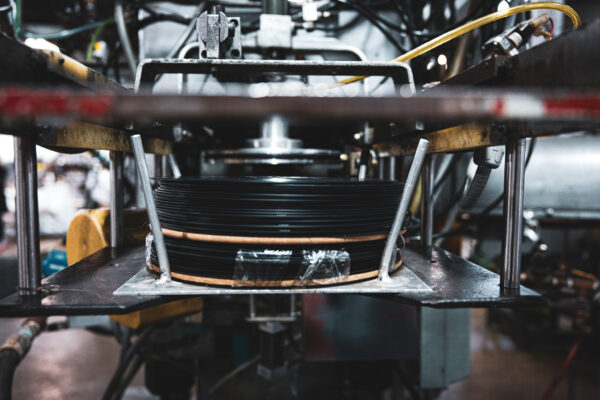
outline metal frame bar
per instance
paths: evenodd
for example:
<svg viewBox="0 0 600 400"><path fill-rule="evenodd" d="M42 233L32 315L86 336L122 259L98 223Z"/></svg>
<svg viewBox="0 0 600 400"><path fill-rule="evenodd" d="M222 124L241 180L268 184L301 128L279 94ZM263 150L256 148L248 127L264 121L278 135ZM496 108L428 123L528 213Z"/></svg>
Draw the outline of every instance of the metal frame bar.
<svg viewBox="0 0 600 400"><path fill-rule="evenodd" d="M124 199L123 198L123 169L124 153L116 151L111 151L110 154L110 239L111 247L115 248L123 245L124 241L123 218Z"/></svg>
<svg viewBox="0 0 600 400"><path fill-rule="evenodd" d="M397 211L394 220L393 224L388 235L381 260L378 277L379 281L390 282L391 280L389 273L395 251L396 242L401 230L402 225L412 197L413 191L416 185L420 171L426 155L429 142L425 139L420 139L408 175Z"/></svg>
<svg viewBox="0 0 600 400"><path fill-rule="evenodd" d="M16 200L16 223L19 273L19 294L23 296L36 295L41 282L41 263L39 241L39 222L37 180L37 165L36 146L32 136L14 137L14 153Z"/></svg>
<svg viewBox="0 0 600 400"><path fill-rule="evenodd" d="M523 222L524 180L526 157L526 139L511 138L506 146L505 157L504 206L503 214L504 212L505 233L502 246L503 264L502 263L501 286L504 289L518 289L520 285L521 257L521 245L523 230Z"/></svg>
<svg viewBox="0 0 600 400"><path fill-rule="evenodd" d="M421 245L423 246L426 257L431 257L433 245L433 225L434 203L433 195L434 183L434 160L432 155L428 155L425 160L421 177Z"/></svg>
<svg viewBox="0 0 600 400"><path fill-rule="evenodd" d="M173 154L172 153L167 156L169 165L174 178L180 178L182 175L176 160Z"/></svg>
<svg viewBox="0 0 600 400"><path fill-rule="evenodd" d="M167 251L155 202L151 185L149 170L146 160L141 136L139 134L131 135L131 143L141 183L142 188L146 202L147 211L150 222L161 270L160 284L171 281L170 272L170 266L168 258Z"/></svg>
<svg viewBox="0 0 600 400"><path fill-rule="evenodd" d="M271 73L282 73L290 75L332 75L351 76L355 75L368 76L388 76L392 78L397 86L405 83L412 84L412 71L406 63L396 62L333 61L307 61L285 60L253 60L205 59L158 58L145 60L139 64L136 76L135 88L137 92L145 84L152 84L156 76L164 74L213 74L217 73L228 74Z"/></svg>

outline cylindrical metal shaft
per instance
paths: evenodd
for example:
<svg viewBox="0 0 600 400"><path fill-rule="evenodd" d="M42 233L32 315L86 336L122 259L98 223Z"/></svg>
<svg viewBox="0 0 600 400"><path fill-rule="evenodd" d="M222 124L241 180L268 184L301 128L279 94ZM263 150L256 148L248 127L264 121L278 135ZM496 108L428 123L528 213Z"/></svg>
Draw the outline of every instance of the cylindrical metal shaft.
<svg viewBox="0 0 600 400"><path fill-rule="evenodd" d="M131 136L132 147L141 183L142 190L145 198L147 211L150 222L155 245L162 275L161 278L164 281L170 281L170 265L168 259L166 247L156 206L151 185L148 167L146 160L141 136L136 134Z"/></svg>
<svg viewBox="0 0 600 400"><path fill-rule="evenodd" d="M509 141L505 154L505 177L504 200L504 213L505 233L502 246L503 262L502 266L501 287L508 289L515 289L519 288L520 282L521 258L521 246L523 227L524 178L526 158L526 139L515 139Z"/></svg>
<svg viewBox="0 0 600 400"><path fill-rule="evenodd" d="M434 167L433 156L426 157L421 177L422 186L421 209L421 243L424 248L426 256L431 257L433 242L433 216L434 206L433 199L434 177Z"/></svg>
<svg viewBox="0 0 600 400"><path fill-rule="evenodd" d="M288 14L288 0L262 0L263 12L267 14Z"/></svg>
<svg viewBox="0 0 600 400"><path fill-rule="evenodd" d="M124 206L123 201L123 152L111 151L110 154L110 219L111 247L115 248L123 245L123 210Z"/></svg>
<svg viewBox="0 0 600 400"><path fill-rule="evenodd" d="M389 269L396 247L396 242L401 230L402 224L411 201L414 188L415 188L422 165L426 156L429 141L425 139L420 139L410 168L401 198L393 223L392 227L388 236L381 260L378 279L381 280L389 280Z"/></svg>
<svg viewBox="0 0 600 400"><path fill-rule="evenodd" d="M24 295L31 295L36 294L41 282L41 266L39 240L39 221L37 187L37 161L35 143L32 137L14 137L14 153L16 200L16 223L19 271L19 294Z"/></svg>

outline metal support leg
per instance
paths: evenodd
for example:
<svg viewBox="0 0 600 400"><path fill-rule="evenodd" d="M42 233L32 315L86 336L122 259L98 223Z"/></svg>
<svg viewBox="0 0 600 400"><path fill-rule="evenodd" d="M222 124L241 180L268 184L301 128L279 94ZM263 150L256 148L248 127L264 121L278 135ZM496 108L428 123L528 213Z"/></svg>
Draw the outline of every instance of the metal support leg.
<svg viewBox="0 0 600 400"><path fill-rule="evenodd" d="M19 271L19 295L32 295L36 294L41 282L41 266L39 240L39 221L37 187L37 160L35 142L31 137L14 137L14 146L15 181L16 191L16 223Z"/></svg>
<svg viewBox="0 0 600 400"><path fill-rule="evenodd" d="M160 177L164 176L165 172L162 167L163 167L162 158L164 158L160 155L154 155L154 177Z"/></svg>
<svg viewBox="0 0 600 400"><path fill-rule="evenodd" d="M171 280L170 275L170 265L168 259L166 247L156 206L151 185L149 171L144 152L142 139L140 135L132 135L131 138L132 147L137 167L146 204L147 211L150 222L161 271L160 282L167 282Z"/></svg>
<svg viewBox="0 0 600 400"><path fill-rule="evenodd" d="M123 206L123 160L124 156L122 152L112 151L110 153L110 219L111 247L115 248L123 245Z"/></svg>
<svg viewBox="0 0 600 400"><path fill-rule="evenodd" d="M421 211L421 243L425 251L426 257L431 257L433 242L433 214L434 206L433 197L434 175L434 165L433 156L431 155L426 158L423 169L421 181L422 183Z"/></svg>
<svg viewBox="0 0 600 400"><path fill-rule="evenodd" d="M179 178L181 177L181 173L179 167L175 158L173 154L169 154L168 157L168 161L174 178Z"/></svg>
<svg viewBox="0 0 600 400"><path fill-rule="evenodd" d="M388 158L388 179L391 180L396 180L396 160L397 158L393 156L392 156Z"/></svg>
<svg viewBox="0 0 600 400"><path fill-rule="evenodd" d="M169 176L169 158L168 160L167 156L160 156L160 168L162 171L162 176Z"/></svg>
<svg viewBox="0 0 600 400"><path fill-rule="evenodd" d="M505 233L502 250L503 258L503 266L501 280L501 287L507 289L518 289L520 284L521 258L521 246L523 227L524 178L526 157L526 139L515 139L508 142L505 154L505 176L504 199L504 211Z"/></svg>
<svg viewBox="0 0 600 400"><path fill-rule="evenodd" d="M390 281L389 271L393 257L395 252L397 239L400 233L402 225L411 200L414 188L417 182L419 173L426 156L429 141L425 139L420 139L407 178L399 205L394 219L393 224L387 239L380 264L378 279L382 281Z"/></svg>
<svg viewBox="0 0 600 400"><path fill-rule="evenodd" d="M386 167L385 169L386 163L386 159L382 157L378 157L378 179L380 180L384 180L386 177Z"/></svg>

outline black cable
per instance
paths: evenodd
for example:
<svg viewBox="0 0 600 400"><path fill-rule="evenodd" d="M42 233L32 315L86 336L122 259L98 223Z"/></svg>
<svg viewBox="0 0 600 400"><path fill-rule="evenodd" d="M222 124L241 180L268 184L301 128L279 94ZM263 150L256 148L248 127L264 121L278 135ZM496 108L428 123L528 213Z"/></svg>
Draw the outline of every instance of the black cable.
<svg viewBox="0 0 600 400"><path fill-rule="evenodd" d="M333 26L317 26L316 29L319 30L327 32L338 32L346 30L351 28L358 24L362 19L364 17L359 13L356 14L356 15L347 22L341 25Z"/></svg>
<svg viewBox="0 0 600 400"><path fill-rule="evenodd" d="M140 354L136 354L133 359L130 366L126 372L115 390L115 393L113 397L114 400L120 400L122 397L125 391L140 369L144 362L144 358Z"/></svg>
<svg viewBox="0 0 600 400"><path fill-rule="evenodd" d="M451 236L455 234L463 232L469 227L475 224L478 224L484 221L493 210L503 201L504 193L503 193L491 203L478 215L468 220L463 222L457 227L444 232L441 232L433 235L434 240L435 239L443 237ZM526 159L525 166L525 170L529 164L531 158L535 147L536 139L537 138L533 138L530 143L530 145Z"/></svg>
<svg viewBox="0 0 600 400"><path fill-rule="evenodd" d="M12 397L12 387L15 370L19 362L19 355L15 350L9 349L3 349L0 353L0 400L10 400Z"/></svg>
<svg viewBox="0 0 600 400"><path fill-rule="evenodd" d="M408 51L405 47L401 45L387 29L379 23L377 18L367 9L361 5L354 3L349 0L337 0L340 2L347 5L351 8L360 13L364 17L386 37L386 39L400 51L404 53Z"/></svg>
<svg viewBox="0 0 600 400"><path fill-rule="evenodd" d="M153 326L143 331L135 342L129 346L123 355L107 387L103 396L103 400L113 400L123 376L134 357L155 330Z"/></svg>

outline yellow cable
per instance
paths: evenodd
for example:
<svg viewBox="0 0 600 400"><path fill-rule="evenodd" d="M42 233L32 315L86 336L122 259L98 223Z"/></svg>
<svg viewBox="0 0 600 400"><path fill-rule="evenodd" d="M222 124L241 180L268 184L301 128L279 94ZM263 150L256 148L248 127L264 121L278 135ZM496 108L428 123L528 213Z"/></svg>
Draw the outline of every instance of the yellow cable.
<svg viewBox="0 0 600 400"><path fill-rule="evenodd" d="M403 54L391 61L400 62L405 62L423 54L455 38L487 24L512 15L538 9L554 10L562 12L570 18L573 24L574 29L580 28L581 23L581 19L578 13L572 8L566 5L554 2L547 1L514 6L504 10L495 12L469 22L459 27L437 37ZM364 80L368 76L355 76L337 82L332 86L339 86Z"/></svg>

